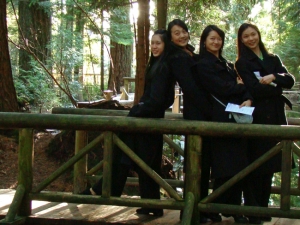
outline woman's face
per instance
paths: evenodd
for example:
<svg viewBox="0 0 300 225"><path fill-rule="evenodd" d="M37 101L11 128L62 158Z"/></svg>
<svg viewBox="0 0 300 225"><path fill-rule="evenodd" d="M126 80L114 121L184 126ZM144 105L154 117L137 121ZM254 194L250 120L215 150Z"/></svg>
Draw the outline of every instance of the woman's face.
<svg viewBox="0 0 300 225"><path fill-rule="evenodd" d="M215 31L213 30L209 32L209 34L206 39L204 43L207 51L210 52L218 57L219 56L219 52L221 48L223 43L222 39L218 33Z"/></svg>
<svg viewBox="0 0 300 225"><path fill-rule="evenodd" d="M255 50L258 48L259 48L259 35L257 31L253 28L251 27L249 27L243 31L241 37L241 42L245 44L244 45L254 51Z"/></svg>
<svg viewBox="0 0 300 225"><path fill-rule="evenodd" d="M171 29L171 41L178 46L182 47L186 47L189 41L189 33L181 27L177 25L174 25Z"/></svg>
<svg viewBox="0 0 300 225"><path fill-rule="evenodd" d="M154 57L157 57L161 55L164 50L164 47L165 45L161 38L161 35L157 34L154 34L151 39L151 51Z"/></svg>

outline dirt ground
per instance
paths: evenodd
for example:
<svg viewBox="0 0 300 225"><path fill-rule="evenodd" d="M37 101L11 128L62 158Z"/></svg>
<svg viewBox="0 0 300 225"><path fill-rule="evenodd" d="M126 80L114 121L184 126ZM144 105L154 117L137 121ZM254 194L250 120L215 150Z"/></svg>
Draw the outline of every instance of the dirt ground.
<svg viewBox="0 0 300 225"><path fill-rule="evenodd" d="M10 188L14 189L17 187L18 167L18 140L0 135L0 189L6 189ZM47 155L46 149L50 141L54 138L54 134L47 132L40 132L35 134L34 139L34 151L33 174L33 187L34 187L49 176L54 171L61 166L59 161L52 158ZM72 192L73 188L72 184L71 175L66 173L50 184L45 190L54 191L61 191Z"/></svg>

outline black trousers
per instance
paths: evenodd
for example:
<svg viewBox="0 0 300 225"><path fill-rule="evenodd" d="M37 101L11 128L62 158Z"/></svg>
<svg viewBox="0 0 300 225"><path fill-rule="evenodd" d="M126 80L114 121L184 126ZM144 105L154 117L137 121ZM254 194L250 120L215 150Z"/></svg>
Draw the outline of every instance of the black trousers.
<svg viewBox="0 0 300 225"><path fill-rule="evenodd" d="M139 180L140 194L141 198L158 199L160 198L160 188L158 184L151 178L140 168L134 164L128 156L122 152L123 151L116 146L115 145L113 159L112 177L111 196L120 196L122 192L125 185L129 170L132 168L134 168L138 174ZM163 139L163 135L136 134L129 133L122 133L118 135L122 141L132 150L152 169L158 174L161 175L161 163L162 159ZM102 179L100 179L92 188L98 195L102 195Z"/></svg>
<svg viewBox="0 0 300 225"><path fill-rule="evenodd" d="M230 188L218 197L212 202L217 203L226 204L237 205L241 205L242 201L243 182L243 180L235 184ZM214 190L215 190L221 186L231 178L233 177L226 177L224 178L216 178L214 181L213 191Z"/></svg>
<svg viewBox="0 0 300 225"><path fill-rule="evenodd" d="M250 206L255 206L268 207L271 192L272 180L274 173L263 174L259 175L256 173L255 175L251 174L249 176L247 182L247 187L244 192L245 204L245 205Z"/></svg>

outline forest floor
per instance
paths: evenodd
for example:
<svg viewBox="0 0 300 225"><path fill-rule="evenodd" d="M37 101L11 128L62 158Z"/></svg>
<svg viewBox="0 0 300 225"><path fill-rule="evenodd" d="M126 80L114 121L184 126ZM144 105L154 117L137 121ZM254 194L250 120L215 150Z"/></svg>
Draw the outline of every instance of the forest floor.
<svg viewBox="0 0 300 225"><path fill-rule="evenodd" d="M34 134L34 151L33 174L33 188L46 178L54 171L61 166L61 162L52 157L49 157L46 151L48 145L55 136L56 135L49 132L39 132ZM4 136L0 135L0 189L14 189L17 187L18 169L18 141L14 138ZM73 188L73 182L70 173L66 173L50 184L45 190L51 191L55 191L72 192Z"/></svg>

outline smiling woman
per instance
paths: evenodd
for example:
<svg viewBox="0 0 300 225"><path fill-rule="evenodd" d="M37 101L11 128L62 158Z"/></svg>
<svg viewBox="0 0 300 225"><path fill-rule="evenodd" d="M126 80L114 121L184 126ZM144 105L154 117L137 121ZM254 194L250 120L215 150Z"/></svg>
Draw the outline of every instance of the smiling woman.
<svg viewBox="0 0 300 225"><path fill-rule="evenodd" d="M282 96L283 88L290 89L294 85L295 79L293 75L288 72L278 56L268 52L262 40L260 31L257 26L251 23L243 23L238 30L238 59L235 66L239 74L242 78L247 88L254 98L254 105L255 109L253 115L253 124L260 124L286 125L285 104L291 105L288 99ZM268 207L271 190L272 180L275 172L280 172L281 168L282 154L278 153L251 174L248 185L250 191L250 195L253 195L258 206ZM276 145L280 140L266 139L258 139L250 141L248 145L249 148L248 159L250 163L254 161ZM245 205L250 205L250 202L246 200L249 193L245 192ZM262 220L266 221L270 221L272 217L263 217Z"/></svg>
<svg viewBox="0 0 300 225"><path fill-rule="evenodd" d="M157 57L161 55L164 50L165 44L162 39L161 35L157 34L155 34L152 36L151 43L151 51L154 57Z"/></svg>
<svg viewBox="0 0 300 225"><path fill-rule="evenodd" d="M252 97L247 90L242 81L235 72L233 64L226 60L222 55L222 50L224 45L225 33L218 27L214 25L209 25L202 32L200 43L200 59L196 67L197 73L194 74L194 78L199 88L202 87L208 91L212 96L212 121L219 122L235 123L236 122L229 112L226 112L223 104L233 103L242 106L251 106L252 102ZM237 138L228 138L212 137L209 154L211 159L211 177L215 179L213 190L217 189L221 186L228 180L248 165L247 158L247 143L245 139ZM233 186L226 192L213 201L216 203L237 205L241 205L242 192L243 182L239 182ZM233 216L236 223L248 223L248 219L242 215L226 215ZM214 221L222 221L220 214L211 214L206 215ZM254 220L253 218L249 218L252 223L259 222Z"/></svg>

